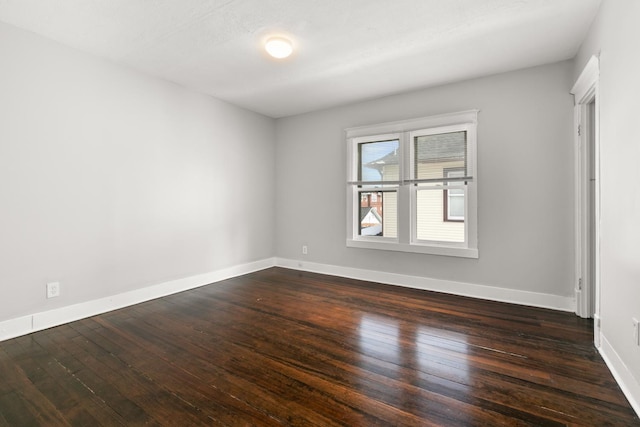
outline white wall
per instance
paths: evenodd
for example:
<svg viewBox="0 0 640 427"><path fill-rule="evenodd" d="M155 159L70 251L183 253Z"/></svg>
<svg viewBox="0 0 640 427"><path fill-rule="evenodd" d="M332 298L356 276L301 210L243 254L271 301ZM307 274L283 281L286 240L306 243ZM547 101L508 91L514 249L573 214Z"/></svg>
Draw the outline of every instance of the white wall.
<svg viewBox="0 0 640 427"><path fill-rule="evenodd" d="M558 63L414 92L282 119L277 121L277 256L284 259L460 282L571 298L573 294L573 218L572 97L568 94L572 84L572 61ZM478 131L479 223L479 260L351 248L346 248L346 145L343 134L344 128L466 110L480 108ZM302 244L308 245L309 255L301 255Z"/></svg>
<svg viewBox="0 0 640 427"><path fill-rule="evenodd" d="M275 121L82 53L0 23L0 292L0 321L125 292L170 280L209 272L273 256L275 216ZM60 281L62 290L60 298L45 299L45 282Z"/></svg>
<svg viewBox="0 0 640 427"><path fill-rule="evenodd" d="M640 320L640 191L640 135L637 127L640 114L640 41L640 3L636 0L605 0L602 4L598 16L577 56L574 77L578 76L591 55L600 53L600 68L601 214L601 308L603 351L617 371L636 410L640 413L640 348L633 343L632 317Z"/></svg>

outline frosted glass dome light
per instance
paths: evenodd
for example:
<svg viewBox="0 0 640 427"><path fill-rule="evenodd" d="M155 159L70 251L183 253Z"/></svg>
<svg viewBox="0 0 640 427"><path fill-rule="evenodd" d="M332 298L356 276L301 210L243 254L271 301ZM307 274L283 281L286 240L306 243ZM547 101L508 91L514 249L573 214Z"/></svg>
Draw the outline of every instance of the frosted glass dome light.
<svg viewBox="0 0 640 427"><path fill-rule="evenodd" d="M273 57L278 59L282 59L290 56L293 51L292 43L288 40L280 37L274 37L267 40L265 44L265 49L269 55Z"/></svg>

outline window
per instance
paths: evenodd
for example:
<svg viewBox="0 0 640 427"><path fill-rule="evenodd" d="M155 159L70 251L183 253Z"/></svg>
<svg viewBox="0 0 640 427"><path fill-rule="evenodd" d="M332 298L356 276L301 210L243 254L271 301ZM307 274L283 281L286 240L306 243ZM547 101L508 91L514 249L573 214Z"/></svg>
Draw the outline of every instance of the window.
<svg viewBox="0 0 640 427"><path fill-rule="evenodd" d="M357 128L346 129L348 150L347 229L347 245L353 247L413 252L477 258L477 180L474 174L476 163L476 125L478 111L465 112Z"/></svg>

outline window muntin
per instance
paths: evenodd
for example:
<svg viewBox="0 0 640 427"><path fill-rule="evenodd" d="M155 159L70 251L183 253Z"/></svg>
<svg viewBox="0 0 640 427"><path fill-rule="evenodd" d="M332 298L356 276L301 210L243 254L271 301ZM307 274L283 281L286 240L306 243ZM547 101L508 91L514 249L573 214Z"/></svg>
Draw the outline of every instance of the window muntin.
<svg viewBox="0 0 640 427"><path fill-rule="evenodd" d="M477 258L477 186L474 175L476 159L475 137L477 110L446 115L346 130L349 144L349 162L347 246L395 250Z"/></svg>

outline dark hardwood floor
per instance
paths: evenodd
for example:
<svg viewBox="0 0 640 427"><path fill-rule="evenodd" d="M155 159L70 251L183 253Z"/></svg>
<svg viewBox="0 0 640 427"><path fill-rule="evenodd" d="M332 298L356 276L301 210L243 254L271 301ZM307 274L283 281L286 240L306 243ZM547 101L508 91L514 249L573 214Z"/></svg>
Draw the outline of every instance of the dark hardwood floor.
<svg viewBox="0 0 640 427"><path fill-rule="evenodd" d="M632 426L640 423L592 343L592 323L572 314L472 299L282 269L273 268L0 343L0 426L223 425L412 426L416 425L479 426L510 425L609 425Z"/></svg>

